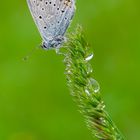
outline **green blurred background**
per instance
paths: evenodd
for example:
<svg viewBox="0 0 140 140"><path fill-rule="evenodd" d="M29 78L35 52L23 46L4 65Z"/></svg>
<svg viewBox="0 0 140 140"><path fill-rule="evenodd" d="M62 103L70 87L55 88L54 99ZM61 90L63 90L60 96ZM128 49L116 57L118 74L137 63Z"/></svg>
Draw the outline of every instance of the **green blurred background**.
<svg viewBox="0 0 140 140"><path fill-rule="evenodd" d="M25 0L13 0L11 1L1 1L0 8L0 140L90 140L94 139L87 128L83 119L71 97L68 90L64 73L63 57L56 55L54 51L46 51L39 49L25 62L21 59L28 54L31 50L41 42L40 36L30 14ZM77 11L73 22L69 31L73 31L77 23L80 23L83 27L88 41L93 48L95 56L92 62L94 70L94 78L100 83L102 95L107 107L106 108L117 125L124 134L127 139L137 140L140 139L140 73L140 0L77 0Z"/></svg>

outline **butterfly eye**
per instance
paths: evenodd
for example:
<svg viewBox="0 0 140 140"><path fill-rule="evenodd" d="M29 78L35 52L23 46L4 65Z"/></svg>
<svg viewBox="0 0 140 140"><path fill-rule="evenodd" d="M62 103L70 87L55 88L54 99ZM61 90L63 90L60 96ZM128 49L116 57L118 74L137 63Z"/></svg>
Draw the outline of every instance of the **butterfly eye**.
<svg viewBox="0 0 140 140"><path fill-rule="evenodd" d="M48 48L44 43L41 47L44 49L47 49Z"/></svg>

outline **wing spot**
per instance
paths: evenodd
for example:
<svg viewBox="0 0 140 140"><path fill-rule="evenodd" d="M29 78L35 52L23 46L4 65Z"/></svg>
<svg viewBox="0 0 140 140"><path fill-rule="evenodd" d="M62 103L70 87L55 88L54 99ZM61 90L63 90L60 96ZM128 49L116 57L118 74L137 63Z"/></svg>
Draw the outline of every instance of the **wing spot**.
<svg viewBox="0 0 140 140"><path fill-rule="evenodd" d="M39 16L40 19L42 19L42 16Z"/></svg>
<svg viewBox="0 0 140 140"><path fill-rule="evenodd" d="M46 26L43 28L46 29Z"/></svg>
<svg viewBox="0 0 140 140"><path fill-rule="evenodd" d="M62 10L62 14L63 13L66 11Z"/></svg>

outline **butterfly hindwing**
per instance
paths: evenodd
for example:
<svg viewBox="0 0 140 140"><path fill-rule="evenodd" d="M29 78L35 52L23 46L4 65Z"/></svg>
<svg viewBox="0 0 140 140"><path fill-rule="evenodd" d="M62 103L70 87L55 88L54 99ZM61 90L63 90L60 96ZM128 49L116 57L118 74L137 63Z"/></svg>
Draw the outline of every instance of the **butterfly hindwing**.
<svg viewBox="0 0 140 140"><path fill-rule="evenodd" d="M59 35L63 36L67 29L74 14L75 8L75 4L74 0L27 0L28 4L29 7L34 20L43 39L43 40L47 40L51 39L56 36L60 36Z"/></svg>

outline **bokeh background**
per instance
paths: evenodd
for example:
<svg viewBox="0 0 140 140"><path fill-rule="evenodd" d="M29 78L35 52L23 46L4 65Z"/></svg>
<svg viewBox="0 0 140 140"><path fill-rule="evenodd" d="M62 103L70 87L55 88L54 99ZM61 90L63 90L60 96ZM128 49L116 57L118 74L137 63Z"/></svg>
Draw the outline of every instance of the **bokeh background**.
<svg viewBox="0 0 140 140"><path fill-rule="evenodd" d="M56 55L54 51L46 51L39 49L26 61L22 61L22 58L28 54L35 47L40 44L41 40L40 36L30 14L25 0L14 0L10 1L1 1L0 4L0 140L93 140L93 138L86 126L83 118L79 112L77 107L69 93L66 82L64 71L63 57ZM117 125L127 139L137 140L140 139L140 67L140 0L77 0L77 11L70 29L72 32L78 23L83 26L87 39L94 51L95 56L91 63L92 63L94 70L94 78L100 83L101 89L101 93L106 104L106 108Z"/></svg>

